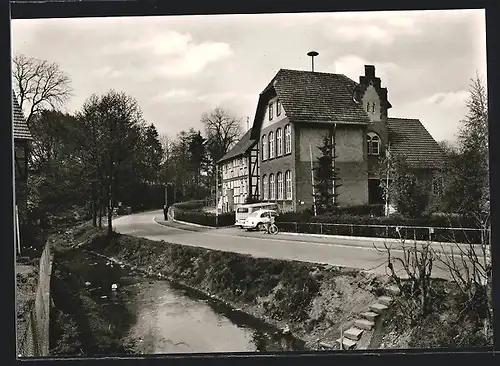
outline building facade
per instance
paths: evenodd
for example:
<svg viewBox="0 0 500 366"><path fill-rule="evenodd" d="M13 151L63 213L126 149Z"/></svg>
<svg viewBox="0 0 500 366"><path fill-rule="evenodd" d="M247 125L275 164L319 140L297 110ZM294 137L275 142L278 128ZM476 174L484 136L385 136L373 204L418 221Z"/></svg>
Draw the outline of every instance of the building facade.
<svg viewBox="0 0 500 366"><path fill-rule="evenodd" d="M259 200L277 202L282 211L298 211L311 208L313 204L313 181L312 166L320 155L325 135L335 141L336 156L335 163L342 185L338 189L337 203L341 206L347 206L384 203L385 199L380 186L379 166L380 158L386 155L388 150L405 157L408 163L425 179L431 179L443 160L442 150L418 119L388 118L388 111L392 107L387 97L387 89L381 85L381 79L376 77L374 65L366 65L358 84L344 75L281 69L260 95L253 125L249 137L258 150Z"/></svg>
<svg viewBox="0 0 500 366"><path fill-rule="evenodd" d="M258 147L256 142L250 139L251 131L250 129L240 140L218 163L218 167L222 181L219 187L218 209L223 212L232 212L236 206L246 203L259 200L259 177L260 175L258 163Z"/></svg>

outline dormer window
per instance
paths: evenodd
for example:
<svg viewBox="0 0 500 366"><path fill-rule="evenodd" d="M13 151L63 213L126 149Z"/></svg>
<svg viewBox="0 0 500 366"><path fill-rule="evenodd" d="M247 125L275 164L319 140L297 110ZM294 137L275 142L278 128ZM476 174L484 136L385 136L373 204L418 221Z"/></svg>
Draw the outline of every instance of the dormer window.
<svg viewBox="0 0 500 366"><path fill-rule="evenodd" d="M380 138L376 133L372 132L369 132L367 136L367 151L368 155L379 155L380 153Z"/></svg>
<svg viewBox="0 0 500 366"><path fill-rule="evenodd" d="M281 114L281 101L278 99L276 103L277 109L277 116L280 116Z"/></svg>
<svg viewBox="0 0 500 366"><path fill-rule="evenodd" d="M273 118L273 105L272 101L269 105L269 120L272 120Z"/></svg>

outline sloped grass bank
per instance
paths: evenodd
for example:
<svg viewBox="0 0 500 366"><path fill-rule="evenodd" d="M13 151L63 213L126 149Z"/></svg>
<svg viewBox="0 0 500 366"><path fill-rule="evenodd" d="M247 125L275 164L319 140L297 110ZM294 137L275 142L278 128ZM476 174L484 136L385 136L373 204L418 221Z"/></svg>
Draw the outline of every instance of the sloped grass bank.
<svg viewBox="0 0 500 366"><path fill-rule="evenodd" d="M93 291L91 287L99 287L101 276L104 282L114 280L113 275L118 276L112 269L101 266L94 269L89 264L89 259L79 250L59 250L55 254L51 284L51 294L55 307L51 310L50 333L50 355L55 356L90 356L132 353L132 345L125 345L122 340L135 320L134 316L123 302L118 299L113 302L101 299L101 293Z"/></svg>
<svg viewBox="0 0 500 366"><path fill-rule="evenodd" d="M254 258L250 256L154 241L114 233L112 239L102 235L97 236L84 248L125 262L148 272L194 288L225 301L230 305L281 329L289 329L294 336L305 341L307 349L317 349L320 342L334 343L340 334L340 327L366 308L379 294L383 285L380 279L357 271L306 263Z"/></svg>
<svg viewBox="0 0 500 366"><path fill-rule="evenodd" d="M428 315L411 324L405 310L405 302L415 300L403 293L384 316L377 332L372 338L370 348L386 348L390 349L401 348L491 348L493 344L493 337L492 328L485 328L485 324L480 315L483 304L473 304L464 299L457 287L453 283L443 280L434 280L431 285L432 291L431 309Z"/></svg>

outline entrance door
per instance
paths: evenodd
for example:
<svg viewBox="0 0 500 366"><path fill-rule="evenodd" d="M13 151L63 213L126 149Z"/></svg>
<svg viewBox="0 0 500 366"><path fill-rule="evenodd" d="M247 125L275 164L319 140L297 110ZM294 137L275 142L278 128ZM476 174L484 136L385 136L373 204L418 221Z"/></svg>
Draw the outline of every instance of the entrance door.
<svg viewBox="0 0 500 366"><path fill-rule="evenodd" d="M380 186L380 180L378 179L369 179L368 182L368 194L369 204L381 204L385 203L383 191Z"/></svg>

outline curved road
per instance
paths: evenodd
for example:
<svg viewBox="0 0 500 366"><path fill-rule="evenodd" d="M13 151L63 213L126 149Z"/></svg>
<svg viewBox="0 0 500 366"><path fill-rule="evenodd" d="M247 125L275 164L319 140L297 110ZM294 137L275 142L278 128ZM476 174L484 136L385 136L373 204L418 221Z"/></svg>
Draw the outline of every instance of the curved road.
<svg viewBox="0 0 500 366"><path fill-rule="evenodd" d="M163 222L163 211L154 211L120 217L114 220L115 230L121 233L154 240L184 245L202 247L210 249L247 254L258 257L309 262L360 269L379 274L386 274L387 254L384 250L383 243L379 240L368 238L348 238L300 236L282 233L275 236L265 235L259 232L247 232L237 228L222 228L218 229L194 227L170 222ZM433 277L448 278L448 273L443 264L434 262ZM394 241L387 244L392 248L391 255L399 258L403 258L403 251L397 248L402 245ZM441 246L437 244L436 249L450 253L450 245ZM400 265L397 272L403 276ZM454 254L459 250L455 247ZM453 256L459 261L459 257ZM375 244L379 249L374 248Z"/></svg>

